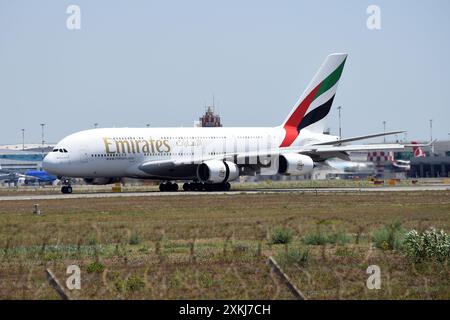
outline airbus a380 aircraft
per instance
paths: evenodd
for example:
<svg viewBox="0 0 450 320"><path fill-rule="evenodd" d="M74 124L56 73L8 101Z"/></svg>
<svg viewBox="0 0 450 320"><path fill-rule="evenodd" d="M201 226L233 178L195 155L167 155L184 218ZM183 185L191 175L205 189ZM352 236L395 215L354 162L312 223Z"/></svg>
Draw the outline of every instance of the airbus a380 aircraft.
<svg viewBox="0 0 450 320"><path fill-rule="evenodd" d="M178 185L173 181L184 181L183 190L230 190L230 182L237 179L242 175L269 174L279 173L286 175L304 175L313 171L314 163L336 157L349 160L347 152L352 151L390 149L403 149L406 145L396 144L360 145L342 145L349 142L391 134L395 134L403 131L375 134L344 139L323 133L326 126L326 122L348 54L337 53L328 56L282 125L274 127L212 128L109 128L88 130L75 133L64 138L55 147L44 159L43 166L46 171L61 178L80 177L89 183L98 184L112 183L124 177L161 180L160 191L178 191ZM61 188L62 193L72 193L72 187L68 184Z"/></svg>

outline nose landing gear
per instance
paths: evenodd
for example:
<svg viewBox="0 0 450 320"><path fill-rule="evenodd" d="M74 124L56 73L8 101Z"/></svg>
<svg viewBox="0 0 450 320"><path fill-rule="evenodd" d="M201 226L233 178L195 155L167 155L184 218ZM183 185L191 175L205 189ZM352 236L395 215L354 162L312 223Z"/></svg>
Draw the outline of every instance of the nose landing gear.
<svg viewBox="0 0 450 320"><path fill-rule="evenodd" d="M61 192L64 194L70 194L74 191L73 190L71 186L70 181L69 179L64 179L63 182L63 184L61 188Z"/></svg>
<svg viewBox="0 0 450 320"><path fill-rule="evenodd" d="M73 191L71 186L62 186L61 191L64 194L71 194Z"/></svg>

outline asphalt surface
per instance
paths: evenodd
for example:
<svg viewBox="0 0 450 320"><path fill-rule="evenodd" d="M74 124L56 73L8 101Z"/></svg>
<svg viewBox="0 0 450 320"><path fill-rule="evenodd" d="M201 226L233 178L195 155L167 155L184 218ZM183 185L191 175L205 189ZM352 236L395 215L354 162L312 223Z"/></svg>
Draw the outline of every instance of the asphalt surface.
<svg viewBox="0 0 450 320"><path fill-rule="evenodd" d="M156 191L140 192L127 192L115 193L111 192L99 193L84 193L62 194L32 195L24 195L0 196L0 201L44 200L75 199L100 198L127 197L147 197L170 196L188 196L211 195L219 195L224 194L229 195L271 193L328 193L363 192L403 192L426 191L441 191L450 190L450 185L422 185L418 186L404 186L388 187L388 186L357 188L353 187L331 188L302 188L264 189L242 190L203 192L187 192L183 191L173 192L160 192Z"/></svg>

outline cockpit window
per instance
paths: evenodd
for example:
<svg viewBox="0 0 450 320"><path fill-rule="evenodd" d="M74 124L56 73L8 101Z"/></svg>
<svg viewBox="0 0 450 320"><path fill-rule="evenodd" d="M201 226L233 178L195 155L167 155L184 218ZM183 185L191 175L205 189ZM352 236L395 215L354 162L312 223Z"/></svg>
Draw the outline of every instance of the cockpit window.
<svg viewBox="0 0 450 320"><path fill-rule="evenodd" d="M56 148L51 151L53 152L68 153L67 149L63 148L58 149Z"/></svg>

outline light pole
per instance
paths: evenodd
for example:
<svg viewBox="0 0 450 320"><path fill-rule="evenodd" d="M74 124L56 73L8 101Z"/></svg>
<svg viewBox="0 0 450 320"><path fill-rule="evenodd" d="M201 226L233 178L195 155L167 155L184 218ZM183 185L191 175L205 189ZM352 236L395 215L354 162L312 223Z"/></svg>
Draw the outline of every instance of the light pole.
<svg viewBox="0 0 450 320"><path fill-rule="evenodd" d="M433 140L433 131L432 133L433 125L432 127L433 120L431 119L429 120L430 126L430 142L432 143L431 145L431 152L433 156L434 152L434 144L432 142Z"/></svg>
<svg viewBox="0 0 450 320"><path fill-rule="evenodd" d="M45 142L44 137L44 131L45 123L41 123L40 126L41 124L41 134L42 144L41 149L43 155L44 152L44 146Z"/></svg>
<svg viewBox="0 0 450 320"><path fill-rule="evenodd" d="M383 133L386 133L386 121L381 122L383 123ZM383 136L383 142L386 143L386 136Z"/></svg>
<svg viewBox="0 0 450 320"><path fill-rule="evenodd" d="M24 151L25 147L24 149L24 144L25 130L24 128L21 129L22 133L22 151Z"/></svg>
<svg viewBox="0 0 450 320"><path fill-rule="evenodd" d="M433 139L432 126L432 124L433 120L431 119L429 120L430 126L430 141L434 140Z"/></svg>
<svg viewBox="0 0 450 320"><path fill-rule="evenodd" d="M342 135L341 122L341 112L342 106L338 106L337 110L338 109L339 125L339 139L342 139Z"/></svg>

